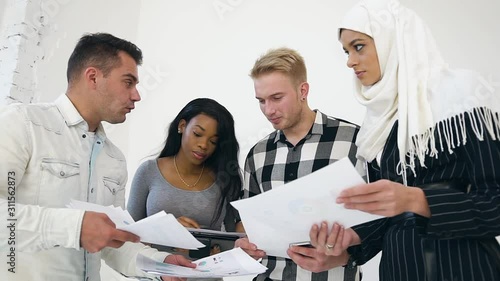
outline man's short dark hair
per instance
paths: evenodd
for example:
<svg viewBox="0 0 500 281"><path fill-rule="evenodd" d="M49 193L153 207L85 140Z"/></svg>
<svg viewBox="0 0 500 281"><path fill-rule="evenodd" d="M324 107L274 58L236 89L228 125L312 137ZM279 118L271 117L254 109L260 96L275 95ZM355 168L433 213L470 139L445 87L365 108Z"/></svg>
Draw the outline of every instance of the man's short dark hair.
<svg viewBox="0 0 500 281"><path fill-rule="evenodd" d="M70 83L78 79L78 75L87 67L92 66L101 70L105 76L109 74L113 68L118 67L121 61L118 54L121 50L131 56L135 61L137 65L142 65L142 51L134 44L128 41L116 37L110 34L104 33L94 33L92 34L87 34L81 37L76 46L68 61L67 75L68 83Z"/></svg>

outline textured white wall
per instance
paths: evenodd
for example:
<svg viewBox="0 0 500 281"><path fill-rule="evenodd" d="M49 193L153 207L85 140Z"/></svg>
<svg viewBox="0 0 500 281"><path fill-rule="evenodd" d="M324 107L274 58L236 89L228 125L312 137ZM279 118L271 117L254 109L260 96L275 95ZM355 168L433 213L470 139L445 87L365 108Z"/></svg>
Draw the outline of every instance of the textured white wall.
<svg viewBox="0 0 500 281"><path fill-rule="evenodd" d="M40 0L35 0L31 1L25 0L18 1L12 0L5 0L2 5L2 13L0 33L0 62L2 66L0 73L0 104L7 104L14 101L28 103L33 101L33 95L31 90L36 86L36 69L41 58L38 46L44 27L43 17L40 12L41 4Z"/></svg>
<svg viewBox="0 0 500 281"><path fill-rule="evenodd" d="M0 16L1 16L0 18L4 18L5 16L4 14L6 6L6 0L2 1L0 1Z"/></svg>

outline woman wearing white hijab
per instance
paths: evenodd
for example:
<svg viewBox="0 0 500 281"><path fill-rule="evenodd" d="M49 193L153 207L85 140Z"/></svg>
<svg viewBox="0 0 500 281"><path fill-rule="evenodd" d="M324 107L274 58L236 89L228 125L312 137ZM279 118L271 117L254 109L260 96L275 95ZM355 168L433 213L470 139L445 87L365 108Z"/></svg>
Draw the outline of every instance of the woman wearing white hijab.
<svg viewBox="0 0 500 281"><path fill-rule="evenodd" d="M355 71L355 96L368 110L357 139L358 157L369 162L370 183L344 190L336 201L346 207L389 217L346 229L336 224L329 234L327 223L311 228L311 241L319 251L336 256L346 249L351 255L349 263L363 264L381 251L380 280L500 280L500 247L494 236L500 235L500 106L499 93L477 74L471 71L450 69L443 61L426 26L416 14L393 0L367 0L359 3L347 14L339 31L339 39L349 57L347 65Z"/></svg>

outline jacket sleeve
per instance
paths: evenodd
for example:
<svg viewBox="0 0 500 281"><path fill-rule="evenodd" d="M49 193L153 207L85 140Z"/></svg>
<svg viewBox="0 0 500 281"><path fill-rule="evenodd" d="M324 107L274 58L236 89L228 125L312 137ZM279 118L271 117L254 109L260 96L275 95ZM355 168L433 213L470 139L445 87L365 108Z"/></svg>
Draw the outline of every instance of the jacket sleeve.
<svg viewBox="0 0 500 281"><path fill-rule="evenodd" d="M385 234L389 220L388 218L383 218L377 220L354 226L352 228L360 238L362 244L348 248L348 252L356 262L359 266L367 262L381 251Z"/></svg>
<svg viewBox="0 0 500 281"><path fill-rule="evenodd" d="M389 223L389 218L383 218L377 220L354 226L352 228L360 238L362 244L348 248L348 252L357 265L361 265L367 262L382 250L383 241L386 230ZM380 175L375 172L374 169L367 169L371 164L357 160L355 168L369 182L374 182L378 180Z"/></svg>
<svg viewBox="0 0 500 281"><path fill-rule="evenodd" d="M13 105L3 108L0 114L0 152L2 156L0 163L0 220L7 223L7 231L0 231L0 251L14 247L17 251L30 252L53 248L58 246L76 249L80 249L80 238L81 224L84 212L80 210L57 208L47 208L34 205L18 204L16 200L21 192L18 188L22 181L32 154L32 147L26 119L20 106Z"/></svg>
<svg viewBox="0 0 500 281"><path fill-rule="evenodd" d="M106 263L110 267L128 277L145 277L154 278L154 276L146 274L136 266L136 260L138 253L162 263L164 260L170 253L162 252L141 243L126 242L123 246L117 249L109 247L105 248L101 251L101 257Z"/></svg>
<svg viewBox="0 0 500 281"><path fill-rule="evenodd" d="M431 217L428 222L426 230L428 236L444 239L492 237L500 235L500 144L499 133L488 131L483 122L478 122L486 112L475 111L473 120L466 114L465 126L466 132L466 144L454 149L456 160L465 162L465 170L461 172L461 177L466 179L471 183L466 191L450 189L423 189L431 212ZM483 140L478 139L477 131L482 132ZM494 127L500 125L492 121ZM495 120L495 116L489 116Z"/></svg>

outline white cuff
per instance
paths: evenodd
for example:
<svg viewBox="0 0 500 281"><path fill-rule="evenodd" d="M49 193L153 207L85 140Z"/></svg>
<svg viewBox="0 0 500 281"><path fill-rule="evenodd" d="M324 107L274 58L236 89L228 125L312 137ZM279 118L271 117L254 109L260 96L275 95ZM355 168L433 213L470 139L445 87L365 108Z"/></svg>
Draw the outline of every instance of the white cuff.
<svg viewBox="0 0 500 281"><path fill-rule="evenodd" d="M47 249L55 247L73 248L79 250L81 246L80 241L81 230L84 213L85 211L81 210L60 208L56 209L46 208L45 213L42 217L42 223L41 221L43 247Z"/></svg>

